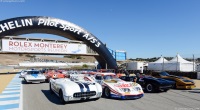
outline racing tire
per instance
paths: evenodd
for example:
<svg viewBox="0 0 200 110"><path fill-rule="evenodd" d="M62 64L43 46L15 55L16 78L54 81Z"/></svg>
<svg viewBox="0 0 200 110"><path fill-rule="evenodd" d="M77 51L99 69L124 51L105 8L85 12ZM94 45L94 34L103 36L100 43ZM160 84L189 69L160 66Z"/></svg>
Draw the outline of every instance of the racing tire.
<svg viewBox="0 0 200 110"><path fill-rule="evenodd" d="M47 77L45 80L46 83L49 83L49 79Z"/></svg>
<svg viewBox="0 0 200 110"><path fill-rule="evenodd" d="M146 84L145 89L145 90L150 93L155 92L155 88L154 88L153 84L150 83Z"/></svg>
<svg viewBox="0 0 200 110"><path fill-rule="evenodd" d="M51 94L53 94L53 91L51 87L51 83L49 83L49 89Z"/></svg>
<svg viewBox="0 0 200 110"><path fill-rule="evenodd" d="M104 95L106 98L110 98L110 90L107 86L104 90Z"/></svg>
<svg viewBox="0 0 200 110"><path fill-rule="evenodd" d="M60 90L59 93L60 102L63 104L66 104L66 101L64 99L62 90Z"/></svg>

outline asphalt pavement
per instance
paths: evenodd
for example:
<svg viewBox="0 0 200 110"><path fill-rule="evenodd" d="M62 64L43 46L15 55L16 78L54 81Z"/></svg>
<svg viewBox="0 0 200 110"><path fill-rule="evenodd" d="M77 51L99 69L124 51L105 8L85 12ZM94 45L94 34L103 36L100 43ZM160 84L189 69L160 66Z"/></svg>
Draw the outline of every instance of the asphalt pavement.
<svg viewBox="0 0 200 110"><path fill-rule="evenodd" d="M51 94L49 90L49 84L47 83L41 83L37 84L22 84L23 88L23 110L109 110L148 110L200 110L200 89L188 90L169 90L168 92L154 93L145 93L144 97L134 100L120 100L114 99L100 98L99 100L93 101L81 101L71 102L64 105L60 103L59 99L55 94Z"/></svg>

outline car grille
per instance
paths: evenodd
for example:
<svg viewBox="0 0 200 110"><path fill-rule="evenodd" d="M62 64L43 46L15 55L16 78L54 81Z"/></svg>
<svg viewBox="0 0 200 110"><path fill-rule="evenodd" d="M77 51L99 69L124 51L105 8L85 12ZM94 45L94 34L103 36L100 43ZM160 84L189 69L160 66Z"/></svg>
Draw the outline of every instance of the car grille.
<svg viewBox="0 0 200 110"><path fill-rule="evenodd" d="M96 92L95 91L91 91L89 92L78 92L73 94L73 97L77 98L84 97L89 97L97 95L96 94Z"/></svg>
<svg viewBox="0 0 200 110"><path fill-rule="evenodd" d="M27 80L30 82L40 82L45 80Z"/></svg>

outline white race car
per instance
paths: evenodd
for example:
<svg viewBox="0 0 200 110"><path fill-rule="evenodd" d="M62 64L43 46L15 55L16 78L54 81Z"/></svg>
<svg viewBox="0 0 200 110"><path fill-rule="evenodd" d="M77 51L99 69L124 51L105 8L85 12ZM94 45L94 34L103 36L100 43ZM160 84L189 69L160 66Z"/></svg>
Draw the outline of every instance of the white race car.
<svg viewBox="0 0 200 110"><path fill-rule="evenodd" d="M143 97L144 93L141 86L139 86L141 85L135 82L127 82L120 79L114 74L116 73L98 73L94 75L94 77L96 81L97 82L101 84L103 89L103 95L108 98L109 98L113 97L111 98L128 99L137 99Z"/></svg>
<svg viewBox="0 0 200 110"><path fill-rule="evenodd" d="M95 99L95 100L100 98L102 95L102 89L101 85L95 82L89 81L87 80L89 76L86 76L82 74L79 75L77 74L75 75L70 75L70 78L68 78L52 79L51 77L50 82L50 91L55 93L58 97L59 96L61 103L65 104L66 102L73 101L82 100Z"/></svg>
<svg viewBox="0 0 200 110"><path fill-rule="evenodd" d="M24 77L25 82L28 83L36 83L45 82L46 78L44 74L37 70L26 70L27 73L26 74Z"/></svg>

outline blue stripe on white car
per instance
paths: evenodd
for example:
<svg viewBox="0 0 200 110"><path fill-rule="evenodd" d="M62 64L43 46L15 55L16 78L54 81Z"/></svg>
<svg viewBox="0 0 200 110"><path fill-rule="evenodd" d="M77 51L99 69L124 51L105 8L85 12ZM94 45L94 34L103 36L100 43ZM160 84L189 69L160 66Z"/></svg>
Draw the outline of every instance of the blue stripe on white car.
<svg viewBox="0 0 200 110"><path fill-rule="evenodd" d="M10 109L15 110L22 110L22 104L21 106L22 97L19 96L23 95L21 93L21 79L19 78L19 74L17 74L7 86L4 91L0 94L0 110L5 110L9 109L12 110Z"/></svg>
<svg viewBox="0 0 200 110"><path fill-rule="evenodd" d="M81 93L82 92L84 92L84 88L83 84L82 84L79 82L74 82L77 83L79 85Z"/></svg>
<svg viewBox="0 0 200 110"><path fill-rule="evenodd" d="M38 74L32 74L30 75L36 78L38 77Z"/></svg>
<svg viewBox="0 0 200 110"><path fill-rule="evenodd" d="M85 87L87 90L88 93L90 90L88 83L83 83Z"/></svg>

